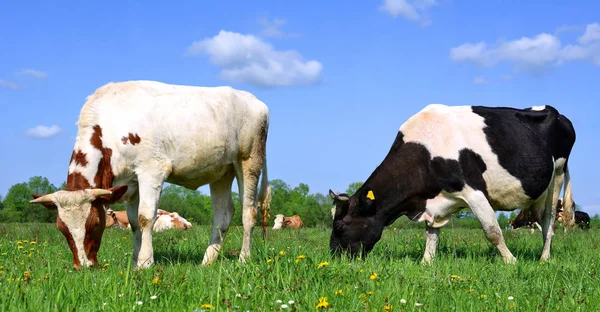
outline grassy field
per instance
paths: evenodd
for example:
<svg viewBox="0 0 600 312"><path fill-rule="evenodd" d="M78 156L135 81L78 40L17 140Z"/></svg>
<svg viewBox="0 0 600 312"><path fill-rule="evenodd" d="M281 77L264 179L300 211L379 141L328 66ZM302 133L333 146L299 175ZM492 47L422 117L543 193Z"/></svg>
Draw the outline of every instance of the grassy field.
<svg viewBox="0 0 600 312"><path fill-rule="evenodd" d="M201 267L200 263L209 238L210 227L197 226L187 231L172 230L155 234L154 241L156 266L143 271L131 270L130 263L132 245L130 231L108 228L99 254L100 267L77 272L71 269L71 254L62 235L52 224L0 224L0 311L7 311L203 311L314 311L318 306L337 311L564 311L600 311L600 239L600 229L555 234L551 259L540 263L541 237L539 231L532 235L528 230L504 231L506 243L518 260L516 265L504 265L496 249L489 244L480 229L442 228L437 260L430 266L420 264L425 243L424 229L387 229L371 255L366 260L330 259L328 248L329 230L315 228L296 231L269 231L267 242L262 243L260 227L255 232L252 262L243 266L237 260L242 234L240 228L231 228L220 259L209 267Z"/></svg>

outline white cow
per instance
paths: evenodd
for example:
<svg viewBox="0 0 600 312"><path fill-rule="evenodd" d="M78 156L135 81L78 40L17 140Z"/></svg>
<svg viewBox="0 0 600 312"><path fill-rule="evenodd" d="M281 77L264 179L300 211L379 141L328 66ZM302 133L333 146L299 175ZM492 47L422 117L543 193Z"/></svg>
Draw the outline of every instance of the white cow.
<svg viewBox="0 0 600 312"><path fill-rule="evenodd" d="M214 214L212 235L202 263L207 265L216 259L234 212L231 190L233 179L237 180L243 211L243 242L239 258L244 263L250 255L253 229L257 211L257 198L263 214L263 232L266 221L266 214L270 201L270 188L267 177L266 146L269 122L269 114L267 106L250 93L227 87L204 87L173 85L152 81L130 81L106 84L90 95L81 110L78 122L78 132L68 171L67 189L46 195L34 194L33 203L40 203L51 209L58 209L57 227L66 237L74 257L74 268L97 264L96 254L99 248L105 225L104 206L125 200L134 240L133 264L141 268L153 265L152 232L163 182L167 182L194 189L209 183ZM262 171L262 180L259 193L258 182Z"/></svg>

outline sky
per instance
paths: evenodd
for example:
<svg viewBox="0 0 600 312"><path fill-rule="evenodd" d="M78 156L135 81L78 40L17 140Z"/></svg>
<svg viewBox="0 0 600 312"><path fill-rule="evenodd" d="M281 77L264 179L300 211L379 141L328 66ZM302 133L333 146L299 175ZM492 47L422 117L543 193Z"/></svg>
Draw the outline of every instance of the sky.
<svg viewBox="0 0 600 312"><path fill-rule="evenodd" d="M0 194L5 195L11 185L26 181L32 176L42 175L58 186L65 180L77 130L75 123L86 97L107 82L134 80L155 80L167 83L203 86L227 85L253 93L269 106L270 124L267 146L269 179L282 179L293 187L303 182L310 186L310 192L344 191L351 182L364 181L386 156L401 124L428 104L503 106L523 108L539 105L552 105L572 121L578 137L569 161L575 202L591 215L600 212L598 121L600 105L600 1L496 1L406 0L338 1L175 1L108 0L100 2L34 1L0 1L0 140ZM208 194L208 186L199 189Z"/></svg>

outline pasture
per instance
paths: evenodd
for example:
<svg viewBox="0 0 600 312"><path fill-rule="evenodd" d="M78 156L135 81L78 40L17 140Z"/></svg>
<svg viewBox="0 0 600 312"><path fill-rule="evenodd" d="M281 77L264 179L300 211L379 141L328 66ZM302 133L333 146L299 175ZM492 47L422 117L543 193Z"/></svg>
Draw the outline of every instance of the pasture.
<svg viewBox="0 0 600 312"><path fill-rule="evenodd" d="M504 231L506 243L517 258L517 265L505 265L495 247L488 243L480 229L453 228L449 225L442 229L437 257L431 267L420 264L425 243L423 227L388 228L372 253L365 259L330 259L328 246L330 230L326 228L304 228L300 230L269 231L266 244L262 242L260 227L254 229L253 261L245 265L238 263L237 257L241 244L242 228L231 227L219 259L208 267L201 267L202 256L208 243L210 230L209 226L196 226L186 231L171 230L154 234L156 266L142 271L133 270L130 265L132 246L130 231L113 228L106 229L99 255L100 267L75 272L71 267L72 256L61 233L51 224L0 224L0 311L7 311L239 311L313 311L318 307L337 311L598 311L600 307L599 257L600 231L594 223L589 231L574 230L565 234L561 228L554 236L551 260L539 262L542 245L539 231L532 235L528 230Z"/></svg>

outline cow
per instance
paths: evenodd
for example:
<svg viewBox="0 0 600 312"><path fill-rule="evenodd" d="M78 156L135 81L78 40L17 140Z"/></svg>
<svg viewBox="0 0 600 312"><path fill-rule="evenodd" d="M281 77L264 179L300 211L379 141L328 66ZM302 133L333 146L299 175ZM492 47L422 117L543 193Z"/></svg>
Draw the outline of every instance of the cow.
<svg viewBox="0 0 600 312"><path fill-rule="evenodd" d="M133 236L132 264L139 269L150 267L154 262L152 231L163 183L167 182L194 190L209 183L214 215L211 238L201 265L210 264L217 258L234 213L231 188L234 177L237 181L242 209L243 235L239 260L244 263L250 259L253 230L258 207L262 213L263 240L266 230L266 221L271 192L267 176L266 147L269 122L269 108L251 93L225 86L207 87L176 85L153 81L140 80L108 83L98 88L88 97L79 114L77 135L68 170L66 189L49 194L33 194L32 203L39 203L50 209L58 209L57 226L67 240L73 255L73 267L77 269L97 265L97 256L105 226L104 206L124 201Z"/></svg>
<svg viewBox="0 0 600 312"><path fill-rule="evenodd" d="M481 224L486 237L499 251L505 263L516 264L516 259L507 247L494 211L512 211L519 207L543 212L542 228L543 248L541 260L549 259L553 231L550 221L555 219L555 189L560 190L563 185L570 190L567 162L575 140L575 131L570 121L550 105L523 109L505 107L451 106L431 103L402 124L390 149L384 159L352 196L340 195L328 190L336 208L330 239L331 254L367 255L379 240L385 227L404 215L412 220L426 223L426 246L422 262L430 263L435 255L440 230L454 214L464 208L469 208Z"/></svg>
<svg viewBox="0 0 600 312"><path fill-rule="evenodd" d="M575 211L574 216L575 221L574 219L576 225L578 225L580 229L589 229L590 227L590 219L589 215L585 212L581 211ZM564 211L561 200L559 199L557 210L558 215L557 216L557 220L561 223L565 223L564 220ZM573 206L575 206L575 203L573 203Z"/></svg>
<svg viewBox="0 0 600 312"><path fill-rule="evenodd" d="M297 229L298 229L304 226L304 224L301 219L299 215L294 215L290 217L286 217L282 214L277 214L275 219L274 222L273 230L277 230L286 228Z"/></svg>
<svg viewBox="0 0 600 312"><path fill-rule="evenodd" d="M186 230L192 227L191 223L184 218L180 216L177 212L169 212L158 208L156 220L152 229L156 232L158 232L173 228L178 229L182 229ZM107 210L106 226L107 228L112 226L122 228L131 228L127 216L126 211L114 211L111 209Z"/></svg>

